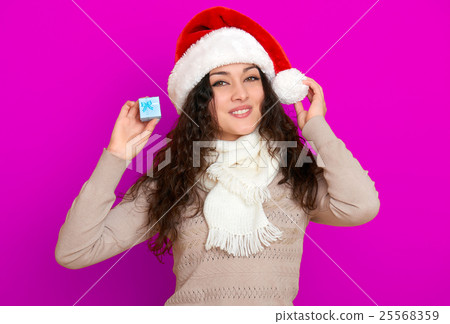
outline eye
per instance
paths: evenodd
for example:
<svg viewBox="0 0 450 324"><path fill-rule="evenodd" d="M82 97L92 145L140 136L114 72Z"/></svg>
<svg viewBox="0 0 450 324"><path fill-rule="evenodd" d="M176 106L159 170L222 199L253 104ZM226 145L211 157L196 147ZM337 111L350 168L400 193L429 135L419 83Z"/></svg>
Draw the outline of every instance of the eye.
<svg viewBox="0 0 450 324"><path fill-rule="evenodd" d="M252 78L254 79L250 81L255 81L259 80L259 78L255 76L251 76L247 78L247 80ZM213 86L214 87L218 86L221 82L227 83L224 81L218 81L214 83Z"/></svg>
<svg viewBox="0 0 450 324"><path fill-rule="evenodd" d="M220 82L225 82L223 81L218 81L213 84L214 88L216 85L217 87Z"/></svg>
<svg viewBox="0 0 450 324"><path fill-rule="evenodd" d="M253 81L259 80L259 78L255 76L251 76L248 78L247 79L253 78L255 80Z"/></svg>

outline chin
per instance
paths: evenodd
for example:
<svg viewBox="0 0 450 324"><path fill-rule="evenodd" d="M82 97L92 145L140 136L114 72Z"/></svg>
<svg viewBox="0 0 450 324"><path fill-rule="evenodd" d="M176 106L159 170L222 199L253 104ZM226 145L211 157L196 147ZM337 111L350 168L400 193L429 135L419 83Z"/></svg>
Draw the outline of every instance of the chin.
<svg viewBox="0 0 450 324"><path fill-rule="evenodd" d="M258 119L261 116L257 116L259 117L243 120L236 120L236 118L232 117L230 118L234 118L231 121L229 120L226 121L228 127L225 126L224 131L225 134L229 134L226 138L243 136L252 133L257 127L259 123L258 124Z"/></svg>
<svg viewBox="0 0 450 324"><path fill-rule="evenodd" d="M251 133L256 129L257 125L253 125L256 123L254 122L252 122L235 129L237 135L246 135Z"/></svg>

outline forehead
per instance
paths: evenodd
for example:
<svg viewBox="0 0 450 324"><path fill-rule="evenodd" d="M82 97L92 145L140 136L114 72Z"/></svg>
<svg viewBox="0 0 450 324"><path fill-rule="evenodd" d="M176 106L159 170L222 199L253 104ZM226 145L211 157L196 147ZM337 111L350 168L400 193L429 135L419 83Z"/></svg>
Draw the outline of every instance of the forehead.
<svg viewBox="0 0 450 324"><path fill-rule="evenodd" d="M251 67L256 65L252 63L231 63L233 64L229 64L218 67L211 70L210 73L218 72L223 71L230 72L232 71L241 72L246 68Z"/></svg>

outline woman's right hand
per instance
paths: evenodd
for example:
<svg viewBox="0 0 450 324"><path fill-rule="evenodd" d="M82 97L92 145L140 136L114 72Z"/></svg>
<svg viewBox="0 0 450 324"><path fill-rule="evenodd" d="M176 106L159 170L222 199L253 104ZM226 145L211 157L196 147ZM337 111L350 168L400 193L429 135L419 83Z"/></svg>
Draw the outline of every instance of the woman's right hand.
<svg viewBox="0 0 450 324"><path fill-rule="evenodd" d="M116 121L112 134L110 142L107 148L108 151L121 158L130 161L142 150L160 119L155 119L145 122L141 122L139 115L139 101L127 101L122 108ZM131 141L134 143L131 145ZM127 150L127 144L129 145Z"/></svg>

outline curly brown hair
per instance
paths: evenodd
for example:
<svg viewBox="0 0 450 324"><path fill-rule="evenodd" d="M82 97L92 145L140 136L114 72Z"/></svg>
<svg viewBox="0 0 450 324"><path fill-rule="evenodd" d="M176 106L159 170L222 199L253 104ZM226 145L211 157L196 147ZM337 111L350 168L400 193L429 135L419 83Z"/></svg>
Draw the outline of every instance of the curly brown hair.
<svg viewBox="0 0 450 324"><path fill-rule="evenodd" d="M193 146L195 141L214 141L222 131L218 123L215 110L208 107L214 97L208 72L189 94L182 108L183 112L179 117L174 127L167 135L168 143L157 152L153 161L153 174L151 178L147 173L139 177L125 195L118 195L125 200L134 200L141 186L149 204L147 228L151 224L157 226L159 235L149 238L147 243L149 248L161 262L160 256L164 255L166 251L171 255L172 246L178 235L177 226L186 207L191 205L196 207L194 216L203 210L203 203L197 190L189 190L195 185L199 175L203 175L209 165L203 153L195 159L200 162L200 167L193 167ZM307 148L305 139L299 135L298 128L286 113L265 74L257 66L262 82L264 93L264 100L261 107L261 113L263 117L260 122L259 133L264 140L281 141L297 141L297 147L287 147L284 153L287 158L287 167L279 167L285 177L277 183L281 185L287 182L292 189L292 197L301 202L302 209L308 214L314 207L318 188L317 176L324 170L316 164L313 154ZM313 163L305 163L300 167L294 167L304 149L308 152L304 158L308 158ZM165 162L166 150L170 150L171 158L167 165L158 170L158 164ZM267 145L270 155L274 156L281 148ZM214 151L214 147L205 147L203 152L208 154ZM164 213L165 216L158 220ZM200 126L195 125L192 120Z"/></svg>

